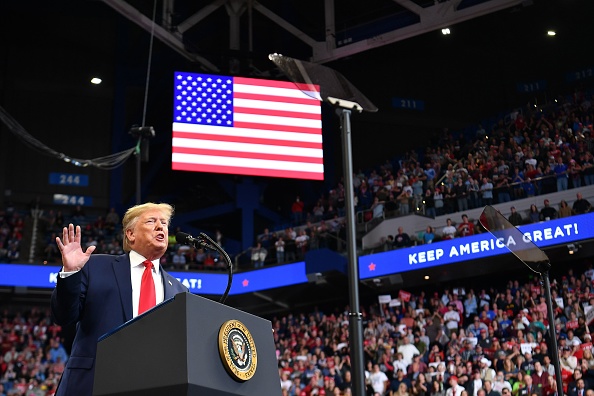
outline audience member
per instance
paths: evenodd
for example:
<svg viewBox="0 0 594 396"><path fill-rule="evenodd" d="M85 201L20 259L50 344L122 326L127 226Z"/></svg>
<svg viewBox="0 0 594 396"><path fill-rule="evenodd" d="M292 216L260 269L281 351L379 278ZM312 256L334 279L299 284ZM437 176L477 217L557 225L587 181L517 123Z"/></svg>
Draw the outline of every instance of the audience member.
<svg viewBox="0 0 594 396"><path fill-rule="evenodd" d="M262 247L262 245L259 241L254 248L251 249L251 258L254 268L262 268L266 259L268 253L266 249Z"/></svg>
<svg viewBox="0 0 594 396"><path fill-rule="evenodd" d="M556 219L558 216L557 210L554 207L550 206L550 203L548 199L544 199L544 207L541 209L539 217L540 221L546 221L554 219Z"/></svg>
<svg viewBox="0 0 594 396"><path fill-rule="evenodd" d="M587 200L583 198L582 194L578 192L576 195L576 201L574 201L572 210L574 214L581 214L588 213L591 209L591 205Z"/></svg>
<svg viewBox="0 0 594 396"><path fill-rule="evenodd" d="M572 215L573 215L572 208L570 208L565 200L561 200L559 204L558 217L561 218L568 217Z"/></svg>
<svg viewBox="0 0 594 396"><path fill-rule="evenodd" d="M446 240L455 238L456 230L456 228L452 225L452 221L449 217L446 221L447 225L443 228L442 233L442 239Z"/></svg>
<svg viewBox="0 0 594 396"><path fill-rule="evenodd" d="M510 216L508 217L508 221L513 225L517 227L523 224L523 220L521 214L517 212L516 208L513 206L510 208L511 212Z"/></svg>
<svg viewBox="0 0 594 396"><path fill-rule="evenodd" d="M394 237L394 248L402 248L407 247L411 245L411 240L408 234L403 231L403 227L398 227L398 232Z"/></svg>
<svg viewBox="0 0 594 396"><path fill-rule="evenodd" d="M457 232L460 237L464 237L472 235L474 235L474 225L473 223L468 221L468 217L465 213L462 216L462 222L458 225Z"/></svg>

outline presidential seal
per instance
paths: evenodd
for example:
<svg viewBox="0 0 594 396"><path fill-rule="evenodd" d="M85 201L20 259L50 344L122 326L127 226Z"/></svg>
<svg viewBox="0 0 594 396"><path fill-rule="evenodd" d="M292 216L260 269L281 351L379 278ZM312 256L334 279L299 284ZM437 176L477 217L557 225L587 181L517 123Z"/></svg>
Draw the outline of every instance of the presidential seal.
<svg viewBox="0 0 594 396"><path fill-rule="evenodd" d="M237 320L229 320L222 325L219 331L218 343L220 356L224 367L235 380L242 381L246 381L252 378L255 373L257 366L257 353L255 344L252 335L244 324Z"/></svg>

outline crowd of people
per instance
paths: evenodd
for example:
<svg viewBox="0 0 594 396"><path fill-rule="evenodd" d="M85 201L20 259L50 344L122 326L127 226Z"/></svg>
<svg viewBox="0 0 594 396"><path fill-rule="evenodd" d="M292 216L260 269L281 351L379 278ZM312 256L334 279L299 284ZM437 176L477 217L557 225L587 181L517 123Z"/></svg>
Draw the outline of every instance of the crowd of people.
<svg viewBox="0 0 594 396"><path fill-rule="evenodd" d="M455 134L446 128L429 144L419 151L412 150L397 161L388 160L365 172L360 169L353 177L355 207L358 212L367 212L367 221L383 212L389 216L421 212L430 217L464 211L475 208L594 184L594 138L592 134L593 109L590 94L578 92L568 97L560 98L544 107L527 106L508 115L486 130L480 125L471 132ZM298 198L291 205L294 226L302 224L307 220L315 222L333 213L344 214L346 190L340 181L336 186L314 203L306 204Z"/></svg>
<svg viewBox="0 0 594 396"><path fill-rule="evenodd" d="M594 388L594 357L592 353L592 327L590 310L594 302L592 287L594 271L590 265L578 274L571 269L552 282L553 318L549 317L544 293L539 279L532 279L523 284L516 280L478 290L468 287L452 287L435 293L403 293L396 304L376 304L363 308L365 376L368 395L436 395L440 396L513 395L556 395L555 371L551 359L553 353L559 356L564 392L569 395L591 395ZM291 315L274 320L275 340L280 358L279 369L284 394L302 396L326 394L337 395L351 395L352 381L350 372L348 310L341 312L313 312L302 315ZM555 328L558 351L551 349L551 326Z"/></svg>
<svg viewBox="0 0 594 396"><path fill-rule="evenodd" d="M332 210L332 216L312 217L299 227L289 227L283 230L271 231L267 228L259 235L253 247L247 251L251 267L260 268L266 265L282 264L303 260L309 250L324 248L340 251L345 248L345 218ZM75 221L82 224L85 246L95 245L97 253L118 254L123 253L118 213L113 208L104 216L81 216L79 207L79 215L75 218L72 213L65 221L60 211L55 214L51 210L42 218L46 225L47 242L43 252L43 260L47 262L59 262L59 254L54 238L59 234L58 225L66 221ZM486 232L477 219L470 219L462 212L459 218L448 218L444 227L430 225L422 232L409 234L399 226L396 234L386 236L382 241L385 250L407 247L418 244L424 244ZM592 209L590 202L577 191L575 200L570 207L564 199L552 206L546 197L540 210L534 203L527 211L517 211L514 205L510 207L511 214L507 219L516 226L586 213ZM166 268L180 270L222 270L226 267L216 252L184 246L177 243L175 235L171 235L169 252L162 259L162 265ZM22 236L22 216L16 212L11 217L12 221L6 222L0 228L1 235L12 235L8 242L17 246ZM223 234L218 229L212 236L220 245L224 246Z"/></svg>
<svg viewBox="0 0 594 396"><path fill-rule="evenodd" d="M23 312L4 309L0 318L1 327L0 340L0 396L12 395L43 396L53 395L59 380L69 356L63 344L62 328L52 323L48 307L44 309L34 308Z"/></svg>
<svg viewBox="0 0 594 396"><path fill-rule="evenodd" d="M591 133L592 129L593 109L589 96L575 95L570 99L560 100L545 111L528 107L521 112L515 112L506 120L502 119L487 131L480 125L471 137L462 133L456 136L446 129L433 144L426 145L423 153L411 151L396 165L389 161L368 173L359 172L353 177L358 211L372 210L380 204L387 213L404 215L414 211L420 211L430 217L464 211L486 205L511 201L594 184L594 139ZM329 206L335 204L334 199L328 198Z"/></svg>
<svg viewBox="0 0 594 396"><path fill-rule="evenodd" d="M17 261L19 259L20 255L21 242L23 237L24 221L23 215L11 205L7 205L5 209L0 211L0 260L7 262Z"/></svg>
<svg viewBox="0 0 594 396"><path fill-rule="evenodd" d="M562 98L543 107L527 106L501 119L487 130L480 126L471 132L455 134L446 128L420 151L411 150L398 160L388 160L365 172L361 170L355 173L353 181L355 206L359 220L366 221L416 212L431 217L459 213L489 204L510 202L514 200L594 184L594 138L592 134L592 122L594 118L591 95L578 92L571 96ZM290 212L292 217L290 226L260 234L247 255L253 267L299 260L307 250L328 247L339 250L344 247L345 186L341 181L314 202L306 203L298 195L291 205ZM86 216L82 207L76 206L68 216L51 210L42 217L47 226L46 241L42 254L44 260L50 262L59 258L55 238L61 226L72 220L84 225L85 244L98 246L96 252L116 254L121 251L121 235L118 231L119 216L113 208L104 216ZM176 246L173 240L172 248L162 263L178 268L207 269L223 267L215 254ZM18 260L22 227L5 224L7 220L18 221L4 217L0 223L0 255L6 260ZM535 205L528 213L517 213L523 223L534 222L541 212ZM433 228L422 235L419 241L429 242L433 233L439 240L440 233ZM568 215L571 211L566 202L559 202L558 216ZM583 212L572 207L571 213Z"/></svg>
<svg viewBox="0 0 594 396"><path fill-rule="evenodd" d="M360 170L353 175L353 193L358 220L365 221L404 215L414 212L431 217L460 213L470 209L532 197L594 184L594 142L592 121L594 117L590 95L578 92L568 98L558 98L553 104L540 108L530 106L512 113L486 130L481 126L469 133L460 133L456 136L446 128L431 144L424 145L424 151L410 151L398 161L387 160L366 172ZM304 240L313 242L311 247L316 249L319 231L324 233L328 222L344 227L345 201L346 193L344 183L340 182L313 203L306 203L298 196L291 205L292 225L290 229L276 230L271 233L275 240L282 239L292 245L301 232L305 230ZM466 222L451 221L456 228L462 224L463 229L444 235L431 226L424 232L410 237L410 242L426 243L442 237L449 238L468 234ZM512 203L509 210L514 211L513 219L518 225L541 221L552 216L539 217L543 211L548 211L549 201L544 199L544 207L540 211L535 204L527 213L516 212ZM263 246L270 237L266 230L253 244L260 251L266 249L266 263L286 261L287 253L282 251L277 259L274 244ZM572 208L563 200L556 211L559 217L588 212L592 206L578 195L580 203ZM385 241L389 247L397 236L387 237ZM401 241L395 241L395 247L407 246ZM259 263L254 254L252 262ZM480 231L475 219L475 230Z"/></svg>
<svg viewBox="0 0 594 396"><path fill-rule="evenodd" d="M366 389L368 395L431 396L543 396L556 395L555 373L551 360L552 354L558 353L563 379L564 394L591 396L594 388L594 357L591 350L593 325L590 310L594 305L593 279L594 271L591 264L579 263L575 272L572 268L551 280L554 318L549 317L540 279L512 280L499 284L484 280L488 287L477 289L459 282L435 292L421 291L400 294L396 304L367 303L362 305ZM349 345L349 307L321 310L316 307L302 313L288 313L271 319L277 355L280 386L284 396L352 395L351 351ZM53 324L47 306L29 309L4 309L0 316L0 395L52 396L69 355L61 327ZM558 351L551 349L551 326L555 328Z"/></svg>
<svg viewBox="0 0 594 396"><path fill-rule="evenodd" d="M61 236L62 228L70 222L81 226L83 234L83 239L82 243L85 247L96 246L95 253L110 254L123 254L120 216L116 210L112 208L104 215L93 215L87 214L84 208L80 205L76 205L71 209L70 213L65 213L60 210L55 211L51 209L43 212L40 217L40 231L44 234L46 238L42 255L44 261L52 263L60 260L60 254L56 241L56 236Z"/></svg>
<svg viewBox="0 0 594 396"><path fill-rule="evenodd" d="M447 217L446 224L443 228L436 230L433 226L429 225L425 230L417 234L410 235L404 231L403 227L399 227L396 234L387 236L381 240L385 250L389 250L403 248L421 244L427 244L435 242L473 235L486 232L485 229L478 219L470 220L467 214L462 213L458 222ZM558 206L558 209L551 205L549 199L544 199L543 203L543 207L539 210L535 204L532 204L529 210L522 213L513 206L510 207L510 213L507 219L512 225L517 226L587 213L591 211L592 206L588 200L584 198L580 192L578 192L571 208L565 200L561 200Z"/></svg>

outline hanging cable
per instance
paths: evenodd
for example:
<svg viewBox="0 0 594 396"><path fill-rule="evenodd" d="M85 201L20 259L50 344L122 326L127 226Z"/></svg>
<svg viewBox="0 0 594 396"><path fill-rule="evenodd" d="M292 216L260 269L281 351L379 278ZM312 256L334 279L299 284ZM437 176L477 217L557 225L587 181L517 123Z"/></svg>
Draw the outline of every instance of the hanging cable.
<svg viewBox="0 0 594 396"><path fill-rule="evenodd" d="M13 134L27 146L37 152L77 166L83 167L92 166L100 169L107 170L115 169L124 163L135 151L136 147L102 157L91 159L82 159L71 157L63 153L57 151L49 147L34 137L26 131L24 127L19 124L4 108L0 106L0 121L6 125L9 131Z"/></svg>
<svg viewBox="0 0 594 396"><path fill-rule="evenodd" d="M9 131L13 134L27 146L37 152L80 167L86 167L91 166L105 170L111 170L120 166L133 154L140 156L142 138L148 138L148 136L139 135L137 144L132 148L116 153L93 159L83 159L71 157L55 150L46 145L27 132L23 126L2 107L0 105L0 121L6 125ZM145 87L142 121L142 126L145 126L147 110L150 78L152 59L156 15L157 1L155 0L153 8L152 26L151 30L147 68L147 73Z"/></svg>

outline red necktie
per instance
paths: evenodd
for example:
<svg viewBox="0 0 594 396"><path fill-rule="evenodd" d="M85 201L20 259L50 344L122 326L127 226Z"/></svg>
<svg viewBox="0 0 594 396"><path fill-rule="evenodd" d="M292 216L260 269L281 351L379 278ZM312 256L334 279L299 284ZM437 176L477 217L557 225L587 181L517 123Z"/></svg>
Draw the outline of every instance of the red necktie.
<svg viewBox="0 0 594 396"><path fill-rule="evenodd" d="M145 267L142 277L141 282L139 303L138 314L139 315L150 309L156 305L156 297L155 286L152 274L152 270L153 266L152 262L146 260L143 264Z"/></svg>

